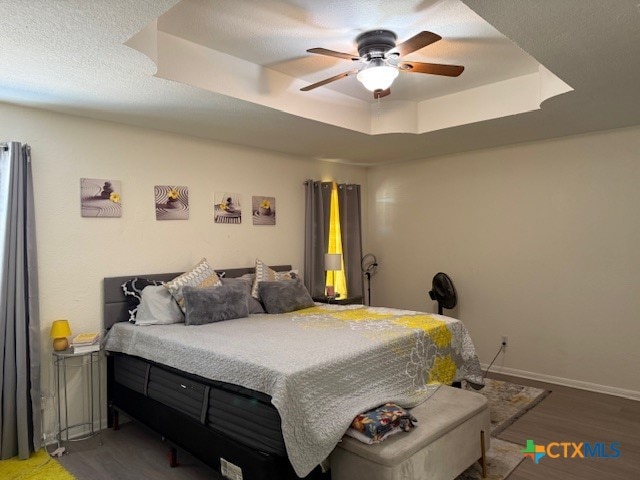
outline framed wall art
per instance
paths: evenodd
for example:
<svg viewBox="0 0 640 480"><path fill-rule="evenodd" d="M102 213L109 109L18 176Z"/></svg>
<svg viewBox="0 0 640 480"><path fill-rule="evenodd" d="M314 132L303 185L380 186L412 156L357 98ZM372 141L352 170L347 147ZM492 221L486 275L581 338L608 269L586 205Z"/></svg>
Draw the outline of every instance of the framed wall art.
<svg viewBox="0 0 640 480"><path fill-rule="evenodd" d="M252 209L253 225L276 225L276 204L275 197L257 196L252 196Z"/></svg>
<svg viewBox="0 0 640 480"><path fill-rule="evenodd" d="M117 180L108 179L80 178L81 202L81 213L82 217L121 217L122 213L121 194L121 182Z"/></svg>
<svg viewBox="0 0 640 480"><path fill-rule="evenodd" d="M187 220L189 216L188 186L177 186L161 185L154 187L155 195L156 220Z"/></svg>
<svg viewBox="0 0 640 480"><path fill-rule="evenodd" d="M214 195L214 223L233 224L240 224L242 219L241 202L241 198L240 194L224 192L220 193L216 192Z"/></svg>

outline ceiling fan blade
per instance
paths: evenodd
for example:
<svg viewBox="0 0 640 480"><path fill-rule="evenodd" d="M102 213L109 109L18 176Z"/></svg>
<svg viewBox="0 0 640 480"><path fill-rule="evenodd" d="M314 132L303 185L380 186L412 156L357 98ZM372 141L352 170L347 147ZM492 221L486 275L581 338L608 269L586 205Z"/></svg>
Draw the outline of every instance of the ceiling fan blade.
<svg viewBox="0 0 640 480"><path fill-rule="evenodd" d="M347 72L342 73L315 83L307 86L300 89L302 91L308 91L327 84L354 74L358 72L358 69L354 69Z"/></svg>
<svg viewBox="0 0 640 480"><path fill-rule="evenodd" d="M391 93L390 88L388 88L384 90L380 89L374 91L373 94L375 99L378 99L387 96Z"/></svg>
<svg viewBox="0 0 640 480"><path fill-rule="evenodd" d="M401 57L425 47L440 40L442 37L434 33L427 31L422 31L416 35L397 45L391 52L398 52Z"/></svg>
<svg viewBox="0 0 640 480"><path fill-rule="evenodd" d="M323 48L312 48L307 50L307 52L312 53L329 56L350 60L355 61L359 61L360 59L359 57L354 55L335 51Z"/></svg>
<svg viewBox="0 0 640 480"><path fill-rule="evenodd" d="M422 73L455 77L459 76L464 70L464 66L451 65L428 63L403 61L398 64L398 68L402 71L416 73Z"/></svg>

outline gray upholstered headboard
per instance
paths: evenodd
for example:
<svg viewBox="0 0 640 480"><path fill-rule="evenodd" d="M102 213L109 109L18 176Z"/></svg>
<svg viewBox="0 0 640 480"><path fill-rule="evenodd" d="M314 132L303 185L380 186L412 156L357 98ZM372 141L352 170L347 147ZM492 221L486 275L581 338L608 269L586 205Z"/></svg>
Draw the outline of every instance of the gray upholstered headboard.
<svg viewBox="0 0 640 480"><path fill-rule="evenodd" d="M166 273L155 274L133 275L114 277L105 277L103 283L104 302L103 309L103 328L106 330L110 329L112 325L118 322L127 321L129 317L127 300L123 292L121 285L127 281L135 277L145 278L154 280L169 281L184 272ZM238 277L248 273L254 273L256 268L249 268L223 269L216 270L218 273L225 272L225 278L231 278ZM291 265L270 266L274 271L286 271L291 270Z"/></svg>

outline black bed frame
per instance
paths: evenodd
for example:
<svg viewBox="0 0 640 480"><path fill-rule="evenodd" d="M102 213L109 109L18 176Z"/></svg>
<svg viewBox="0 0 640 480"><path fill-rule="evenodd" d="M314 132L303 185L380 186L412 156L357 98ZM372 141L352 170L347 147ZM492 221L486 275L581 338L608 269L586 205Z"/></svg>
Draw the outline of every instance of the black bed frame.
<svg viewBox="0 0 640 480"><path fill-rule="evenodd" d="M181 448L219 472L221 471L220 457L242 468L243 480L294 480L299 478L295 473L287 457L270 454L253 449L218 432L176 410L122 385L115 381L115 356L124 354L107 352L107 375L108 427L119 428L118 413L122 412L129 418L142 424L161 435L169 443L171 452L170 467L177 467L176 446ZM138 277L166 281L173 279L181 273L166 273L109 277L104 279L104 327L107 331L115 323L129 320L128 304L120 286L130 278ZM225 272L225 278L238 277L247 273L254 273L254 268L220 270L218 273ZM330 480L330 473L322 473L318 467L305 478L311 480ZM270 267L277 271L288 271L292 267L288 265ZM185 377L199 380L205 383L210 381L184 372Z"/></svg>

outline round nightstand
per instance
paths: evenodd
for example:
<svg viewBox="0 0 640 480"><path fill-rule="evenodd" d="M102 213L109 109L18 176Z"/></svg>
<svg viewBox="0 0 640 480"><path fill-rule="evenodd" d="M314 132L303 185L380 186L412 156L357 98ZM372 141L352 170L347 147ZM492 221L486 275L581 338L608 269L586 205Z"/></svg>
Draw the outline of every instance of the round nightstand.
<svg viewBox="0 0 640 480"><path fill-rule="evenodd" d="M64 437L65 442L82 440L101 434L102 426L102 350L89 352L75 353L70 349L61 351L53 351L53 360L56 386L57 412L57 442L59 448ZM68 385L71 378L82 386L80 390L84 395L85 407L84 416L78 423L70 424L69 414ZM71 429L78 433L70 437ZM101 438L98 444L102 444Z"/></svg>

